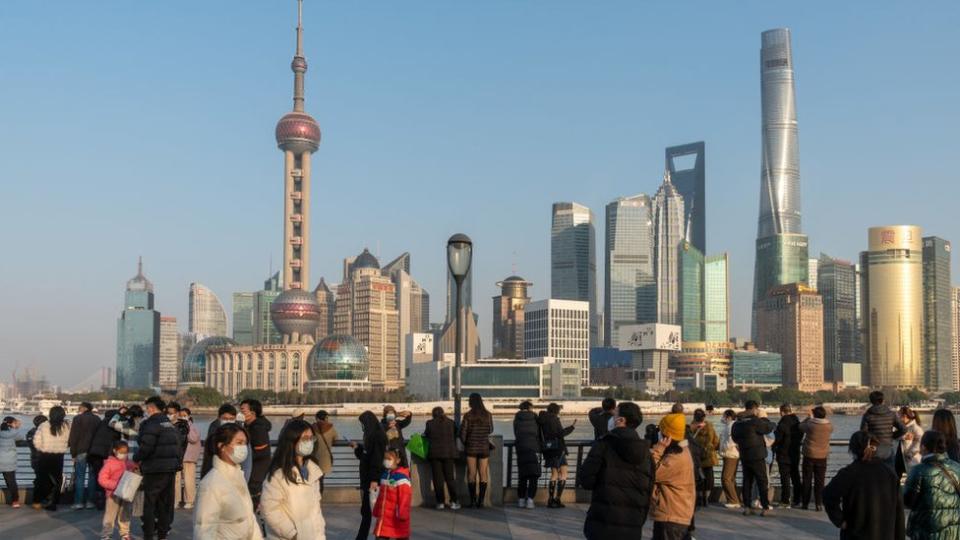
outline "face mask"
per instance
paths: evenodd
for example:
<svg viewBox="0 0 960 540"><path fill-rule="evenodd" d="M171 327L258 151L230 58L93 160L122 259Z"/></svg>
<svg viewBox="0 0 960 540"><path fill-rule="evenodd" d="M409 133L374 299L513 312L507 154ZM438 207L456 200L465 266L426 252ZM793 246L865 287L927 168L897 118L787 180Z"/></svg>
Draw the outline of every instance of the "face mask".
<svg viewBox="0 0 960 540"><path fill-rule="evenodd" d="M245 445L241 446L235 446L231 453L231 459L234 463L239 465L245 461L247 457L248 453L248 447Z"/></svg>
<svg viewBox="0 0 960 540"><path fill-rule="evenodd" d="M616 418L615 416L611 416L608 420L607 427L608 432L613 431L616 427Z"/></svg>
<svg viewBox="0 0 960 540"><path fill-rule="evenodd" d="M387 414L386 416L386 420L388 421L392 421L395 420L396 416L395 414Z"/></svg>
<svg viewBox="0 0 960 540"><path fill-rule="evenodd" d="M171 422L174 423L178 420L178 415L175 414L172 414L168 415L168 417Z"/></svg>
<svg viewBox="0 0 960 540"><path fill-rule="evenodd" d="M221 425L233 424L237 422L236 421L235 419L221 419L220 421Z"/></svg>
<svg viewBox="0 0 960 540"><path fill-rule="evenodd" d="M315 446L315 441L311 440L299 442L297 446L297 454L302 457L308 456L312 454Z"/></svg>
<svg viewBox="0 0 960 540"><path fill-rule="evenodd" d="M128 458L128 454L126 453L118 453L114 456L118 459L122 461L127 459Z"/></svg>
<svg viewBox="0 0 960 540"><path fill-rule="evenodd" d="M389 470L389 469L393 469L394 465L393 461L389 459L385 459L383 462L384 469L385 468Z"/></svg>

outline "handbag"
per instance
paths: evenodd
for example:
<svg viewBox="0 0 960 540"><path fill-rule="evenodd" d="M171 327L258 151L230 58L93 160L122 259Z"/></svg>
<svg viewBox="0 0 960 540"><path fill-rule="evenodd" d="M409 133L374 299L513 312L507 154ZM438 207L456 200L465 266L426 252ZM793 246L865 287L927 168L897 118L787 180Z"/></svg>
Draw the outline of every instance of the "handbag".
<svg viewBox="0 0 960 540"><path fill-rule="evenodd" d="M136 496L142 481L142 476L139 474L129 470L124 472L118 483L114 493L116 497L124 501L133 502Z"/></svg>
<svg viewBox="0 0 960 540"><path fill-rule="evenodd" d="M412 454L426 461L429 452L430 442L419 433L415 433L411 437L406 446L407 450Z"/></svg>

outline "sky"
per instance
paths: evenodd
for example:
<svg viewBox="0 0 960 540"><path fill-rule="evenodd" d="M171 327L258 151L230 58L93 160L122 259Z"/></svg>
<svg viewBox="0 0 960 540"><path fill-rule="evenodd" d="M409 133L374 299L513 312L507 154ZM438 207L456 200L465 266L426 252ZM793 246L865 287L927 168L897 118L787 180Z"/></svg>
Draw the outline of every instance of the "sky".
<svg viewBox="0 0 960 540"><path fill-rule="evenodd" d="M804 232L810 236L811 252L854 260L865 247L868 226L902 223L922 225L924 233L959 241L956 126L960 124L960 47L955 38L960 8L957 2L638 2L634 1L326 2L307 0L304 11L307 75L306 108L320 123L324 138L313 162L311 281L340 282L342 259L368 247L385 262L406 250L412 254L412 274L431 294L431 319L442 321L445 302L445 241L453 232L465 232L475 240L474 297L485 352L489 352L494 283L515 272L533 282L532 298L548 297L551 203L572 200L592 207L597 219L598 286L602 287L604 205L619 196L655 192L661 181L665 146L706 141L707 252L730 255L732 335L747 336L760 185L760 32L774 27L791 27L797 91ZM230 312L232 292L256 290L281 261L282 157L273 137L275 122L291 108L295 1L97 2L7 0L0 3L0 241L0 380L8 380L14 367L35 366L67 389L115 362L116 328L126 280L135 274L138 255L156 288L156 308L186 325L189 282L198 281L214 289Z"/></svg>

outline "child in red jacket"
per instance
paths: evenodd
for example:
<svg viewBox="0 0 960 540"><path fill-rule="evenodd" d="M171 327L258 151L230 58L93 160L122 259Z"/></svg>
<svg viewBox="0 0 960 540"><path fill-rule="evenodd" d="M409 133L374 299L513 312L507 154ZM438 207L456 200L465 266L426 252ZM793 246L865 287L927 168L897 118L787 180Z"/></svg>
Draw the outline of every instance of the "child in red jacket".
<svg viewBox="0 0 960 540"><path fill-rule="evenodd" d="M130 526L132 503L113 497L114 491L125 471L133 471L135 464L128 457L129 451L128 444L122 440L114 443L111 456L105 461L98 475L98 483L106 491L106 503L102 526L101 538L107 539L112 538L115 522L118 527L122 540L130 540Z"/></svg>
<svg viewBox="0 0 960 540"><path fill-rule="evenodd" d="M407 540L410 536L410 516L412 491L408 468L400 466L400 456L396 450L388 450L384 455L384 464L385 471L381 479L377 501L373 510L373 514L378 520L375 530L375 535L378 540Z"/></svg>

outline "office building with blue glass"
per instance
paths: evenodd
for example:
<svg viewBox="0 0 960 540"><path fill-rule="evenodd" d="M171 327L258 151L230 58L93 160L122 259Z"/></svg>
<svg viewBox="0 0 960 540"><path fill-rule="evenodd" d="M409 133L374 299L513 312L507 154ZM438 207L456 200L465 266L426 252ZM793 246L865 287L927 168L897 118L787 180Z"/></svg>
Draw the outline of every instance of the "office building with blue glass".
<svg viewBox="0 0 960 540"><path fill-rule="evenodd" d="M160 313L154 309L154 286L143 274L142 260L139 260L137 275L127 282L123 310L118 321L116 375L116 386L121 389L136 388L150 388L159 384L160 336Z"/></svg>

